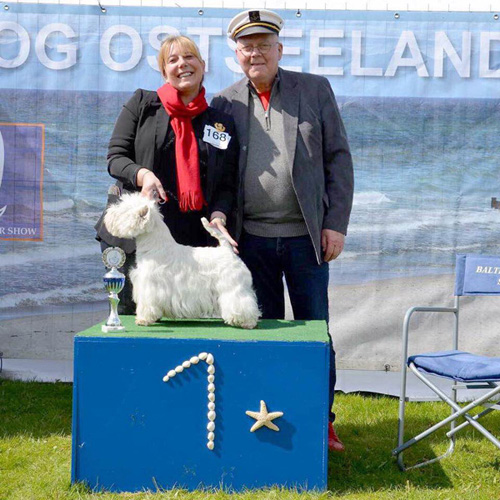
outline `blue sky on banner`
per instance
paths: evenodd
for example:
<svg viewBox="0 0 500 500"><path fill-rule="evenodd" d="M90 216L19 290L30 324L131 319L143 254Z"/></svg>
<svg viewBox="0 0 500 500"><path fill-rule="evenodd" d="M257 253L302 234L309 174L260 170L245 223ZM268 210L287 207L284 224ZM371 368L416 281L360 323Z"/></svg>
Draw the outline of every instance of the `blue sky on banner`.
<svg viewBox="0 0 500 500"><path fill-rule="evenodd" d="M279 11L286 21L283 33L284 53L282 67L327 76L338 95L359 96L404 96L490 98L500 98L500 24L488 13L401 13L397 20L392 12L362 12L304 11L299 19L293 11ZM103 14L96 7L11 4L11 10L3 13L0 22L0 84L2 88L132 91L139 87L153 89L161 85L162 81L156 65L156 58L161 39L169 33L189 34L199 45L207 64L205 83L209 95L227 86L242 77L233 52L234 45L226 38L225 29L230 19L237 11L232 9L205 9L202 16L195 9L116 7Z"/></svg>

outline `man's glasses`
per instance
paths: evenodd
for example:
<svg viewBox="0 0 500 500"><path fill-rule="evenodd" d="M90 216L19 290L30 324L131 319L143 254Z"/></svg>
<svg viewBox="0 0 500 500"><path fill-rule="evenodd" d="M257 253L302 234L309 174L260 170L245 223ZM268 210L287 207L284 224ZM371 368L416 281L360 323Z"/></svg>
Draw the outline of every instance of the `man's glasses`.
<svg viewBox="0 0 500 500"><path fill-rule="evenodd" d="M264 55L268 53L274 45L278 44L280 42L276 42L274 43L265 43L259 44L255 46L251 45L242 46L237 48L243 55L247 56L247 57L252 55L255 49L259 54Z"/></svg>

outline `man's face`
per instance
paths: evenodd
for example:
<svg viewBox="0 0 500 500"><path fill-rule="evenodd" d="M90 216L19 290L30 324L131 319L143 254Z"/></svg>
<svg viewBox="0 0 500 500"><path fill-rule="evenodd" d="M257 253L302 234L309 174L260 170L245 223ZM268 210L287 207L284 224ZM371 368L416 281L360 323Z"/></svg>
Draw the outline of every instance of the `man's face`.
<svg viewBox="0 0 500 500"><path fill-rule="evenodd" d="M236 45L236 55L239 63L246 76L256 85L269 84L274 80L278 70L278 63L282 56L283 46L278 40L278 35L269 33L271 34L256 34L245 36L238 38Z"/></svg>

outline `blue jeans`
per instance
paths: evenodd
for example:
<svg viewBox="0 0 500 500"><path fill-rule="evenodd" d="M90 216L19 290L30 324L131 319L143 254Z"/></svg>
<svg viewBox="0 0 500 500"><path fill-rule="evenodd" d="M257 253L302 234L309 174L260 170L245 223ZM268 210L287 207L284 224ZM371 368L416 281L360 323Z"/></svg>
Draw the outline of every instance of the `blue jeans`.
<svg viewBox="0 0 500 500"><path fill-rule="evenodd" d="M239 243L240 256L252 273L253 282L263 319L284 319L285 307L283 277L286 281L295 320L324 320L328 322L328 295L329 265L324 262L318 265L313 245L309 236L272 238L255 236L244 232ZM335 353L330 336L330 376L329 393L330 413L329 418L332 423L336 416L331 410L333 403L336 378L335 361Z"/></svg>

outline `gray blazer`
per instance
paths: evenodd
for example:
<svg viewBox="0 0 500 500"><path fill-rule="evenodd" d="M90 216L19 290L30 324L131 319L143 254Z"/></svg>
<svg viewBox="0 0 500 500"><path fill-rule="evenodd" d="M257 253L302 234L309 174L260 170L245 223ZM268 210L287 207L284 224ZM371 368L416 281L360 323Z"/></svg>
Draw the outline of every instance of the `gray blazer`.
<svg viewBox="0 0 500 500"><path fill-rule="evenodd" d="M354 184L352 162L346 133L332 89L326 78L312 74L292 72L279 68L280 89L287 151L290 162L293 186L317 256L318 263L322 263L321 236L322 229L330 229L346 234L351 210ZM233 116L240 146L239 169L238 203L234 232L237 239L241 234L243 219L243 180L247 161L248 141L248 106L249 96L248 79L244 78L215 96L210 105Z"/></svg>

